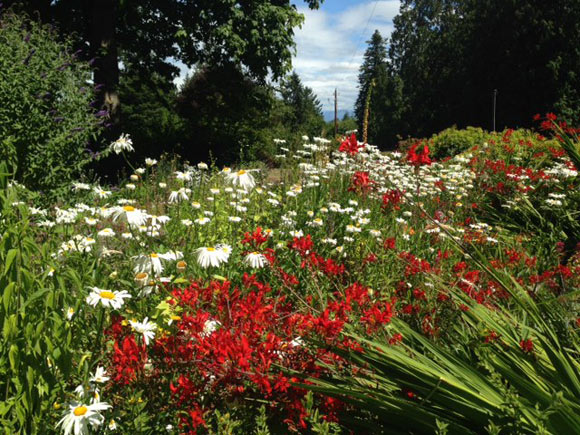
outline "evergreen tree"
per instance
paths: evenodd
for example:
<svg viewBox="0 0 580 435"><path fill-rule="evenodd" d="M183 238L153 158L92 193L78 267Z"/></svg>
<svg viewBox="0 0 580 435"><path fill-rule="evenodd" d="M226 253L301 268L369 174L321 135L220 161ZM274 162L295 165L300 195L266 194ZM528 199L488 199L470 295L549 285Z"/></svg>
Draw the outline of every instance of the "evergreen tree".
<svg viewBox="0 0 580 435"><path fill-rule="evenodd" d="M283 102L288 105L287 124L292 130L301 132L310 135L308 136L320 135L325 123L322 111L322 105L311 88L303 85L297 73L295 71L281 82L280 93Z"/></svg>
<svg viewBox="0 0 580 435"><path fill-rule="evenodd" d="M358 80L359 84L359 93L355 105L355 116L358 122L360 134L363 130L364 116L367 97L370 90L371 86L386 86L387 79L387 60L386 41L376 29L371 38L367 43L369 45L364 55L364 61L360 68ZM370 101L369 131L368 142L375 143L377 136L378 123L381 112L380 103L376 96L376 89L373 89L373 94Z"/></svg>

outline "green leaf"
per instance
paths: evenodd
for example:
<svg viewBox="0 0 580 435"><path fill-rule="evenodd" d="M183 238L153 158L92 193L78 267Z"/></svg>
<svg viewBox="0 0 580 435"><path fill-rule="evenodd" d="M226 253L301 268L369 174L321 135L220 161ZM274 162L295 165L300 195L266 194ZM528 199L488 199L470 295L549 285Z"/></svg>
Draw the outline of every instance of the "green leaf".
<svg viewBox="0 0 580 435"><path fill-rule="evenodd" d="M12 296L15 286L15 282L11 282L4 288L2 298L5 311L8 311L9 309Z"/></svg>
<svg viewBox="0 0 580 435"><path fill-rule="evenodd" d="M19 252L17 248L12 248L7 252L6 257L5 263L4 274L6 275L10 269Z"/></svg>
<svg viewBox="0 0 580 435"><path fill-rule="evenodd" d="M17 345L13 344L10 346L9 355L10 367L15 374L17 374L19 369L20 359L19 349Z"/></svg>

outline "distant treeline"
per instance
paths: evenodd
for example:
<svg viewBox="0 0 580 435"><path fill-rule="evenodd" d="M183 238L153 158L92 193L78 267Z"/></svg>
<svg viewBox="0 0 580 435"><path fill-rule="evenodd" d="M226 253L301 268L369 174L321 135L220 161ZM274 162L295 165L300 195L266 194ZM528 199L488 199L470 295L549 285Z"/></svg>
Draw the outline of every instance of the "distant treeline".
<svg viewBox="0 0 580 435"><path fill-rule="evenodd" d="M531 126L533 114L553 111L571 122L577 122L580 112L580 0L402 0L399 14L393 19L394 29L389 39L383 38L378 31L371 38L359 76L360 90L355 112L360 126L363 122L365 102L372 82L369 122L369 141L387 148L394 145L400 137L425 137L451 126L479 126L489 130L493 129L493 99L496 92L496 129Z"/></svg>

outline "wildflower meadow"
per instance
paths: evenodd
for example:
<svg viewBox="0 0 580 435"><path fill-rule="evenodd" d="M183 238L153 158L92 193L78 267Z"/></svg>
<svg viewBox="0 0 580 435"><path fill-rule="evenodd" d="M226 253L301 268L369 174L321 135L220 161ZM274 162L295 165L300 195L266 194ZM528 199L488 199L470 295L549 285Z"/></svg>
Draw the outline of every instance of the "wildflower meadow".
<svg viewBox="0 0 580 435"><path fill-rule="evenodd" d="M579 303L579 255L578 132L549 113L535 131L506 131L490 135L488 141L441 160L432 159L434 143L417 141L406 149L385 153L349 134L338 142L304 136L302 145L293 149L282 139L276 140L278 170L220 166L204 163L190 165L171 159L132 161L132 152L140 146L125 134L110 145L110 159L127 159L133 171L118 186L72 182L67 202L36 204L25 187L12 180L6 167L1 171L0 278L3 290L0 317L2 328L0 420L4 433L189 433L244 434L313 433L577 433L580 427Z"/></svg>

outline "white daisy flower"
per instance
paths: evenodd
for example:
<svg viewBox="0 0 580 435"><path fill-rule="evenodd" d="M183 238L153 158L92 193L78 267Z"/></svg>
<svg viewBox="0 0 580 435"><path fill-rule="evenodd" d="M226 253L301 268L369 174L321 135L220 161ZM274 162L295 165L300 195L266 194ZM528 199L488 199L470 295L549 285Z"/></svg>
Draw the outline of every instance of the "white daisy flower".
<svg viewBox="0 0 580 435"><path fill-rule="evenodd" d="M133 321L133 320L129 321L130 324L133 330L140 334L142 333L145 344L148 345L150 341L155 337L155 331L157 326L154 322L149 322L147 316L142 322Z"/></svg>
<svg viewBox="0 0 580 435"><path fill-rule="evenodd" d="M162 254L154 252L147 255L141 255L134 257L136 263L134 269L134 273L148 273L152 271L155 276L159 276L163 272L164 268L161 260L168 261L174 261L183 258L183 254L178 251L172 251Z"/></svg>
<svg viewBox="0 0 580 435"><path fill-rule="evenodd" d="M112 407L110 405L104 402L97 402L87 405L77 402L71 402L69 405L69 409L58 423L57 426L62 426L65 435L68 435L72 433L75 435L82 435L89 434L89 425L94 429L103 424L105 418L99 413Z"/></svg>
<svg viewBox="0 0 580 435"><path fill-rule="evenodd" d="M202 217L200 218L196 218L194 222L199 225L204 225L210 222L211 220L210 218L206 217Z"/></svg>
<svg viewBox="0 0 580 435"><path fill-rule="evenodd" d="M179 202L183 200L188 200L189 198L188 193L188 189L184 188L180 188L179 190L171 192L168 201L170 203L175 203Z"/></svg>
<svg viewBox="0 0 580 435"><path fill-rule="evenodd" d="M192 179L192 174L191 172L187 172L177 171L174 173L177 179L183 181L191 181Z"/></svg>
<svg viewBox="0 0 580 435"><path fill-rule="evenodd" d="M101 289L97 287L91 287L92 292L87 296L86 300L89 305L96 306L100 302L105 307L111 307L115 309L119 309L123 304L125 298L131 298L131 295L126 291L113 291L109 290Z"/></svg>
<svg viewBox="0 0 580 435"><path fill-rule="evenodd" d="M216 331L221 324L219 321L215 320L206 320L206 321L203 328L202 336L207 336Z"/></svg>
<svg viewBox="0 0 580 435"><path fill-rule="evenodd" d="M104 229L98 232L97 235L100 237L111 237L115 236L115 232L110 228L104 228Z"/></svg>
<svg viewBox="0 0 580 435"><path fill-rule="evenodd" d="M131 227L135 228L145 224L147 217L147 213L130 205L126 205L124 206L112 207L112 213L114 222L115 221L120 218L124 219Z"/></svg>
<svg viewBox="0 0 580 435"><path fill-rule="evenodd" d="M106 372L104 368L105 367L98 366L95 372L89 380L89 382L96 383L103 383L107 382L110 378L111 377L106 376Z"/></svg>
<svg viewBox="0 0 580 435"><path fill-rule="evenodd" d="M261 268L265 267L268 263L268 261L266 257L262 254L258 252L251 252L246 255L243 262L253 268Z"/></svg>
<svg viewBox="0 0 580 435"><path fill-rule="evenodd" d="M171 219L170 217L165 215L159 216L153 215L149 215L150 223L151 226L162 225L163 225L170 221Z"/></svg>
<svg viewBox="0 0 580 435"><path fill-rule="evenodd" d="M73 316L74 318L75 311L73 307L69 307L66 312L66 316L67 320L72 320Z"/></svg>
<svg viewBox="0 0 580 435"><path fill-rule="evenodd" d="M153 166L158 163L157 160L150 158L146 158L145 160L145 164L150 167Z"/></svg>
<svg viewBox="0 0 580 435"><path fill-rule="evenodd" d="M236 172L232 172L227 175L228 180L235 186L239 186L243 189L247 191L253 189L256 183L253 176L251 175L249 170L243 170L243 169Z"/></svg>
<svg viewBox="0 0 580 435"><path fill-rule="evenodd" d="M73 190L77 191L80 190L90 190L91 188L89 184L79 182L75 182L74 184L73 182Z"/></svg>
<svg viewBox="0 0 580 435"><path fill-rule="evenodd" d="M92 226L96 225L98 221L97 219L93 218L85 217L84 219L86 224Z"/></svg>
<svg viewBox="0 0 580 435"><path fill-rule="evenodd" d="M105 190L100 187L97 186L93 188L93 191L98 198L106 198L110 196L111 196L112 192L110 191Z"/></svg>
<svg viewBox="0 0 580 435"><path fill-rule="evenodd" d="M198 264L203 268L214 267L219 267L223 263L227 262L231 249L226 245L219 245L215 247L204 247L198 248L195 252L197 259Z"/></svg>
<svg viewBox="0 0 580 435"><path fill-rule="evenodd" d="M134 151L134 148L132 146L132 141L129 136L130 135L124 134L122 134L117 140L112 143L111 142L110 149L113 150L116 154L120 154L123 151Z"/></svg>

